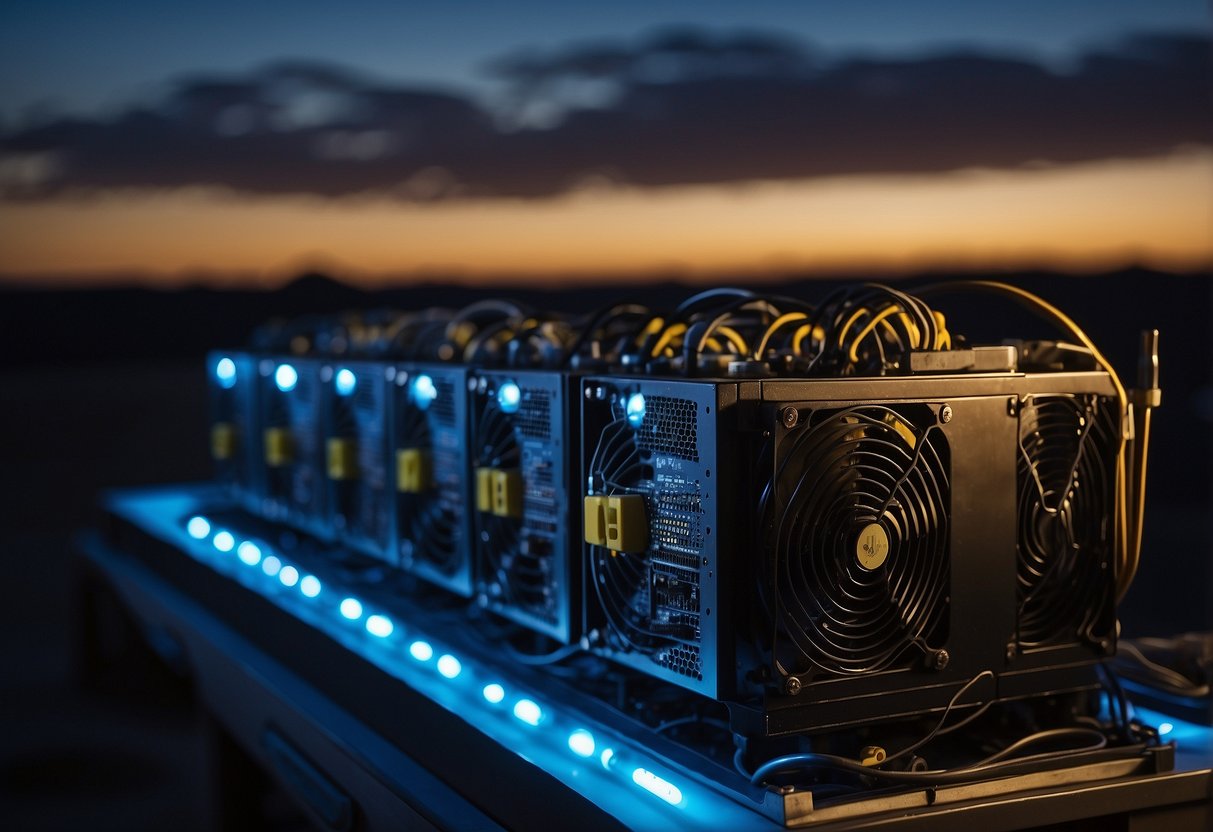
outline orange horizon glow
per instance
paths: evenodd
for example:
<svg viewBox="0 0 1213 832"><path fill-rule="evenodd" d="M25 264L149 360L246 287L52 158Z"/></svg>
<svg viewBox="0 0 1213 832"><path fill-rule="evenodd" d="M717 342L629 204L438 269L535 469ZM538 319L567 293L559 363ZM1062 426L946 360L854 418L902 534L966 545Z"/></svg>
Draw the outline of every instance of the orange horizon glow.
<svg viewBox="0 0 1213 832"><path fill-rule="evenodd" d="M745 275L838 272L904 273L942 268L986 272L1030 267L1087 273L1136 265L1181 272L1208 269L1213 262L1213 148L1199 146L1152 158L1006 170L970 170L944 174L847 176L811 180L647 189L605 184L546 200L486 199L412 205L377 196L352 198L252 197L196 187L162 192L120 192L25 203L0 203L0 278L34 285L62 280L78 285L109 283L118 275L164 287L203 281L218 286L275 286L308 269L322 268L369 289L441 277L473 284L529 280L552 285L565 278L675 276L694 281Z"/></svg>

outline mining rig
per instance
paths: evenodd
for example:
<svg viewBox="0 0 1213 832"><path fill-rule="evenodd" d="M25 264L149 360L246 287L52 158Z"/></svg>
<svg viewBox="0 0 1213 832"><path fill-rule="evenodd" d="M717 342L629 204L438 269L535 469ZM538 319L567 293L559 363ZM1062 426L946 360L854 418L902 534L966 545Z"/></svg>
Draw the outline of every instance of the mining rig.
<svg viewBox="0 0 1213 832"><path fill-rule="evenodd" d="M803 783L858 789L915 781L926 765L919 749L1009 703L1041 703L1022 747L1049 745L1059 766L1071 755L1118 745L1129 755L1158 740L1117 712L1118 695L1103 664L1116 653L1116 605L1131 581L1139 557L1150 410L1159 403L1156 332L1143 337L1143 373L1132 391L1075 322L1047 302L1012 285L959 280L910 291L874 284L847 285L816 301L729 288L701 292L666 310L626 302L578 316L538 311L503 299L466 307L309 318L265 328L244 349L210 354L211 442L219 482L249 516L312 536L347 564L365 561L404 609L431 609L497 643L507 657L549 669L595 696L610 685L630 684L632 702L658 713L671 701L683 703L670 720L723 726L737 772L758 784ZM945 313L948 297L977 292L1016 302L1058 328L1058 339L970 344ZM880 732L926 737L897 753L875 743L842 752ZM970 762L947 765L948 776L978 778L990 770ZM1065 735L1087 743L1076 749L1055 742Z"/></svg>

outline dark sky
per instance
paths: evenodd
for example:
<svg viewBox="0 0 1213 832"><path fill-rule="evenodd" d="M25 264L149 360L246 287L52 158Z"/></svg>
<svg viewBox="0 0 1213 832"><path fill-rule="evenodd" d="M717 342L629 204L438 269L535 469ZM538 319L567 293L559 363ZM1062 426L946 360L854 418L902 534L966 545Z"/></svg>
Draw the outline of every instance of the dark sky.
<svg viewBox="0 0 1213 832"><path fill-rule="evenodd" d="M0 6L0 118L7 122L44 109L90 112L156 93L165 79L198 72L245 71L271 60L294 58L343 65L391 79L486 89L488 81L480 70L489 58L521 48L550 49L585 40L631 38L661 25L680 24L781 33L837 52L914 53L960 46L986 52L1011 52L1063 65L1081 51L1135 31L1209 30L1209 9L1203 0L1043 0L948 2L944 0L874 0L852 3L794 0L748 3L719 0L664 2L621 0L609 3L525 2L363 2L344 4L307 0L248 3L231 0L171 3L135 0L113 3L9 0Z"/></svg>

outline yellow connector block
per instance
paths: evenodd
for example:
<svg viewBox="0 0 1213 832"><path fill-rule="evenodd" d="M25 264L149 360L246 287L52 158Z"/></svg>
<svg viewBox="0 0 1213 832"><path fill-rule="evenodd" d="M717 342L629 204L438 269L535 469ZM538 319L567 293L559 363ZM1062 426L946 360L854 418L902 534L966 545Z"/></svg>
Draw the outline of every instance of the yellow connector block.
<svg viewBox="0 0 1213 832"><path fill-rule="evenodd" d="M584 540L591 545L602 546L607 546L606 518L607 496L585 496L584 501L583 514Z"/></svg>
<svg viewBox="0 0 1213 832"><path fill-rule="evenodd" d="M481 512L489 512L493 508L492 496L493 490L492 481L494 469L486 467L476 469L476 509Z"/></svg>
<svg viewBox="0 0 1213 832"><path fill-rule="evenodd" d="M211 431L211 453L214 460L227 460L233 457L235 453L237 442L236 430L233 424L229 422L218 422L213 425Z"/></svg>
<svg viewBox="0 0 1213 832"><path fill-rule="evenodd" d="M421 493L429 490L432 485L432 464L429 452L419 448L406 448L397 450L397 490L403 493Z"/></svg>
<svg viewBox="0 0 1213 832"><path fill-rule="evenodd" d="M294 445L293 438L289 429L281 427L274 427L264 430L264 455L266 464L272 467L280 467L290 464L294 457Z"/></svg>
<svg viewBox="0 0 1213 832"><path fill-rule="evenodd" d="M634 553L643 552L648 548L649 534L644 498L640 495L617 495L613 496L587 496L584 500L584 535L586 542L618 551Z"/></svg>
<svg viewBox="0 0 1213 832"><path fill-rule="evenodd" d="M517 470L493 470L492 475L492 513L497 516L519 518L522 513L522 486L520 474Z"/></svg>
<svg viewBox="0 0 1213 832"><path fill-rule="evenodd" d="M349 480L357 477L357 447L355 441L349 438L335 437L328 439L326 444L327 472L329 478L335 480Z"/></svg>

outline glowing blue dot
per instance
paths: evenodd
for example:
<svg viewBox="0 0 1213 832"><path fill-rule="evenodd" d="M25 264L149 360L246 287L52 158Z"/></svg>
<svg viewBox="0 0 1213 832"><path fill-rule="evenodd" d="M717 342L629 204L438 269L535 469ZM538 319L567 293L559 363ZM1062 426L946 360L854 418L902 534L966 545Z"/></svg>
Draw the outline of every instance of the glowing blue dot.
<svg viewBox="0 0 1213 832"><path fill-rule="evenodd" d="M259 547L254 543L250 541L244 541L237 547L237 554L240 560L247 565L254 566L260 562L262 555Z"/></svg>
<svg viewBox="0 0 1213 832"><path fill-rule="evenodd" d="M195 516L188 521L187 526L187 533L193 538L199 540L205 539L210 533L211 527L209 522L206 518L199 516Z"/></svg>
<svg viewBox="0 0 1213 832"><path fill-rule="evenodd" d="M504 688L500 684L494 683L490 683L483 688L482 694L487 701L493 704L497 704L504 700L505 694Z"/></svg>
<svg viewBox="0 0 1213 832"><path fill-rule="evenodd" d="M237 373L236 366L233 360L227 356L219 360L216 365L215 370L216 377L221 387L225 389L230 389L236 384L237 378Z"/></svg>
<svg viewBox="0 0 1213 832"><path fill-rule="evenodd" d="M220 531L215 534L212 542L214 546L218 551L226 553L231 551L235 546L235 538L229 531Z"/></svg>
<svg viewBox="0 0 1213 832"><path fill-rule="evenodd" d="M437 660L437 668L439 673L443 676L449 679L454 679L461 673L462 667L460 661L453 656L448 654L444 654Z"/></svg>
<svg viewBox="0 0 1213 832"><path fill-rule="evenodd" d="M307 575L300 580L299 587L301 592L305 597L314 598L320 594L321 590L321 583L315 576Z"/></svg>
<svg viewBox="0 0 1213 832"><path fill-rule="evenodd" d="M609 747L601 751L600 760L603 767L609 770L611 769L615 761L615 753L613 749Z"/></svg>
<svg viewBox="0 0 1213 832"><path fill-rule="evenodd" d="M357 379L354 373L347 368L340 368L335 375L335 389L339 396L350 396L354 391L357 384Z"/></svg>
<svg viewBox="0 0 1213 832"><path fill-rule="evenodd" d="M628 423L634 427L638 427L643 421L646 408L644 396L640 393L636 393L628 397L625 408L625 413Z"/></svg>
<svg viewBox="0 0 1213 832"><path fill-rule="evenodd" d="M502 411L506 413L513 413L518 410L521 402L521 392L519 386L510 380L501 385L498 391L497 396L498 403Z"/></svg>
<svg viewBox="0 0 1213 832"><path fill-rule="evenodd" d="M363 608L361 603L357 599L350 597L346 597L341 603L339 608L341 615L350 620L358 620L363 615Z"/></svg>
<svg viewBox="0 0 1213 832"><path fill-rule="evenodd" d="M1174 725L1169 722L1163 722L1159 724L1157 731L1160 737L1165 736L1174 730Z"/></svg>
<svg viewBox="0 0 1213 832"><path fill-rule="evenodd" d="M284 586L291 587L295 586L298 582L300 577L298 570L292 566L289 565L282 567L279 573L279 579Z"/></svg>
<svg viewBox="0 0 1213 832"><path fill-rule="evenodd" d="M538 725L543 716L542 711L539 705L533 701L528 699L521 699L515 705L513 709L513 713L515 717L524 722L531 725Z"/></svg>
<svg viewBox="0 0 1213 832"><path fill-rule="evenodd" d="M409 648L410 655L416 660L424 662L430 660L433 656L434 651L431 645L424 641L414 641Z"/></svg>
<svg viewBox="0 0 1213 832"><path fill-rule="evenodd" d="M595 751L595 741L593 735L588 731L584 729L577 729L571 733L568 739L568 745L571 750L580 757L587 758L591 757Z"/></svg>
<svg viewBox="0 0 1213 832"><path fill-rule="evenodd" d="M422 373L414 379L411 388L412 399L417 407L425 411L438 396L438 391L431 376Z"/></svg>
<svg viewBox="0 0 1213 832"><path fill-rule="evenodd" d="M283 392L289 392L295 388L298 381L298 374L295 368L289 364L279 365L275 373L275 383L279 390Z"/></svg>
<svg viewBox="0 0 1213 832"><path fill-rule="evenodd" d="M683 799L680 789L657 775L643 768L638 768L633 771L632 778L634 783L672 805L679 805Z"/></svg>
<svg viewBox="0 0 1213 832"><path fill-rule="evenodd" d="M275 556L271 555L264 558L262 562L262 568L265 574L269 576L276 576L283 566L280 559Z"/></svg>
<svg viewBox="0 0 1213 832"><path fill-rule="evenodd" d="M385 638L391 635L394 630L394 626L390 619L381 615L372 615L367 618L365 626L369 633L380 638Z"/></svg>

